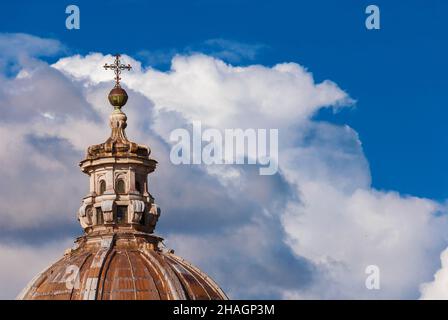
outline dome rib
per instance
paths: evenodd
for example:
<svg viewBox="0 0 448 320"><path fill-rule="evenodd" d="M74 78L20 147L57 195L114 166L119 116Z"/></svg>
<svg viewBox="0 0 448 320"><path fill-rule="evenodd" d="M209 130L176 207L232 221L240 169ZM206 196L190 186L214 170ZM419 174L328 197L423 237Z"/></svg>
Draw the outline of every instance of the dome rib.
<svg viewBox="0 0 448 320"><path fill-rule="evenodd" d="M101 281L98 282L97 297L98 300L105 300L104 298L105 284L106 278L107 280L108 270L110 269L110 265L115 254L115 251L111 250L104 262L101 270L100 277Z"/></svg>
<svg viewBox="0 0 448 320"><path fill-rule="evenodd" d="M92 254L88 253L87 252L84 256L84 258L80 265L77 267L79 268L78 279L81 279L81 270L85 269L83 268L89 259L92 259ZM75 293L79 295L79 291L76 290L76 285L73 285L70 292L70 298L68 299L72 300Z"/></svg>
<svg viewBox="0 0 448 320"><path fill-rule="evenodd" d="M140 253L145 260L153 269L157 271L161 274L160 278L164 284L164 290L162 291L167 293L166 300L186 300L187 298L185 294L181 284L179 280L171 269L166 267L163 262L159 261L157 258L157 254L153 254L147 250L140 250Z"/></svg>
<svg viewBox="0 0 448 320"><path fill-rule="evenodd" d="M82 281L83 285L81 289L82 297L83 295L83 300L95 300L97 296L99 281L102 269L105 261L111 250L110 246L106 248L102 247L99 251L97 251L93 258L90 266L85 276L87 276L86 280Z"/></svg>
<svg viewBox="0 0 448 320"><path fill-rule="evenodd" d="M182 265L177 263L176 261L172 260L168 257L166 258L171 261L170 265L181 281L182 285L185 287L190 299L194 300L201 299L210 299L210 296L205 288L202 284L193 273L188 272ZM199 293L194 294L195 291ZM190 278L188 280L185 278Z"/></svg>
<svg viewBox="0 0 448 320"><path fill-rule="evenodd" d="M136 284L137 280L134 274L133 265L130 260L129 254L126 250L125 252L126 256L128 261L131 274L132 282L134 290L134 297L137 301L137 288Z"/></svg>
<svg viewBox="0 0 448 320"><path fill-rule="evenodd" d="M167 258L182 265L183 267L188 269L191 274L196 274L195 278L199 281L198 279L204 282L208 286L207 295L209 295L210 299L228 299L224 292L212 279L199 269L184 259L175 255L170 254ZM211 297L209 293L214 293ZM201 286L205 289L203 285Z"/></svg>
<svg viewBox="0 0 448 320"><path fill-rule="evenodd" d="M159 270L154 264L149 261L148 257L147 257L143 254L141 250L138 250L136 254L142 259L142 263L145 269L153 281L154 287L159 299L164 300L169 300L168 295L166 287L166 283L162 280L163 276ZM159 279L158 281L154 279Z"/></svg>

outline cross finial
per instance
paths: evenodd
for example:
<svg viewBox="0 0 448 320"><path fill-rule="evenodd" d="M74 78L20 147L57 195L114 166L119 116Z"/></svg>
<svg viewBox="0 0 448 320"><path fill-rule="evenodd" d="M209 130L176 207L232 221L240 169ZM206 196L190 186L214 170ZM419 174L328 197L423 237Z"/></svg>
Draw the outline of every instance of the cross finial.
<svg viewBox="0 0 448 320"><path fill-rule="evenodd" d="M105 63L104 67L106 70L109 69L113 70L115 74L115 83L116 81L115 87L120 87L120 82L121 78L120 77L121 71L126 69L127 70L129 71L132 67L130 64L126 65L121 63L120 58L121 55L120 54L116 54L114 63L109 65L109 64Z"/></svg>

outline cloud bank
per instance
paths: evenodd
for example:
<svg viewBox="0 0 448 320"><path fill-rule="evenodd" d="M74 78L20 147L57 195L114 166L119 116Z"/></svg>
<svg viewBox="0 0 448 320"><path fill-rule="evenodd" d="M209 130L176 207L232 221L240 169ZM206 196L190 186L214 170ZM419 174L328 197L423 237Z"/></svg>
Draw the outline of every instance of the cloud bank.
<svg viewBox="0 0 448 320"><path fill-rule="evenodd" d="M447 242L442 233L448 225L443 206L431 200L371 188L369 166L356 131L349 127L313 120L319 109L352 107L354 100L330 79L316 84L311 72L297 63L281 63L271 67L258 65L232 66L215 57L202 54L175 55L168 71L142 67L141 63L128 56L122 58L133 65L133 72L122 76L130 98L124 110L128 116L128 135L132 140L150 145L160 166L149 179L151 192L162 209L162 215L156 230L176 252L197 265L214 278L232 298L418 298L420 284L430 281L438 265L437 256ZM106 97L112 85L110 74L100 67L113 58L97 52L84 56L64 57L51 66L37 59L34 63L21 64L15 76L3 75L5 84L1 90L1 161L8 165L1 168L0 223L5 235L0 242L21 241L23 246L31 246L30 232L46 244L54 237L64 238L79 231L74 216L89 183L76 167L88 145L100 142L108 136L107 117L110 112ZM168 157L170 148L169 133L175 128L190 128L193 120L200 120L205 126L217 128L279 128L279 174L259 177L257 166L173 166ZM365 286L365 267L376 264L381 270L381 290L368 290ZM14 275L17 292L30 278L28 274L19 271ZM8 257L6 245L0 247L0 256ZM7 291L13 297L16 293L12 285ZM38 266L31 263L29 269L38 272ZM6 257L9 266L19 263ZM35 245L35 252L48 250ZM24 253L24 259L35 260Z"/></svg>

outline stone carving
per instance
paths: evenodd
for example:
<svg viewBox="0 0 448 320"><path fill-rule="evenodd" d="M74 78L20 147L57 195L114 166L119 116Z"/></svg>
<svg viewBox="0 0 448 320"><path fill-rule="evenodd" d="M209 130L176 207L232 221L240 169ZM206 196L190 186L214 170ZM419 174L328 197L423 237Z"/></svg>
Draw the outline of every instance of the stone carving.
<svg viewBox="0 0 448 320"><path fill-rule="evenodd" d="M101 209L103 212L104 222L107 223L112 223L114 222L113 215L114 205L114 201L112 200L103 200L101 204Z"/></svg>
<svg viewBox="0 0 448 320"><path fill-rule="evenodd" d="M79 209L78 212L78 221L79 219L81 225L84 229L92 225L92 206L84 203Z"/></svg>
<svg viewBox="0 0 448 320"><path fill-rule="evenodd" d="M152 233L158 220L159 219L161 210L160 209L155 203L152 203L150 208L148 217L149 219L148 223L150 230Z"/></svg>
<svg viewBox="0 0 448 320"><path fill-rule="evenodd" d="M131 200L131 208L130 206L131 212L131 217L132 223L139 223L145 210L145 204L143 201L139 200Z"/></svg>

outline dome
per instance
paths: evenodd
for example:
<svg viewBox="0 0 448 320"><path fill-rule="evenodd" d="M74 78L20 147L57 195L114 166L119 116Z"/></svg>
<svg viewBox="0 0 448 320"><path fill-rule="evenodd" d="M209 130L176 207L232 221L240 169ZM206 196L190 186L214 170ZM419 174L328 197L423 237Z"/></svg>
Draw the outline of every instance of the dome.
<svg viewBox="0 0 448 320"><path fill-rule="evenodd" d="M157 246L161 239L155 236L149 236L143 233L131 235L126 233L117 233L112 237L101 235L78 238L76 249L69 249L62 258L34 278L31 282L22 292L18 299L47 300L184 300L218 300L227 299L226 295L212 279L195 267L183 259L175 255L172 251L162 250Z"/></svg>

